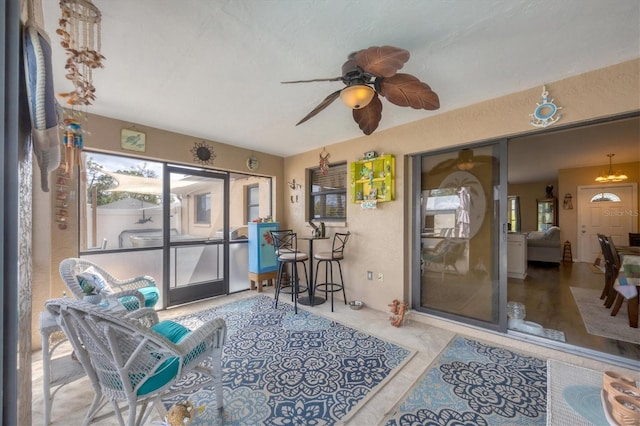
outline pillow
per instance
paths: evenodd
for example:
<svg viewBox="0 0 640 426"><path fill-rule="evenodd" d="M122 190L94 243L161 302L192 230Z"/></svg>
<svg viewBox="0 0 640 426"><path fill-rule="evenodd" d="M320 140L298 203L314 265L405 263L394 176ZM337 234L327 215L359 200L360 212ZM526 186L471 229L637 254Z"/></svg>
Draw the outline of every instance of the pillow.
<svg viewBox="0 0 640 426"><path fill-rule="evenodd" d="M95 289L94 293L101 293L107 295L113 294L113 291L104 278L93 266L91 266L81 273L75 276L76 277L81 288L83 290L89 286L91 286Z"/></svg>
<svg viewBox="0 0 640 426"><path fill-rule="evenodd" d="M555 226L551 226L546 230L544 235L544 239L550 240L555 239L559 239L559 234L560 230L559 227Z"/></svg>

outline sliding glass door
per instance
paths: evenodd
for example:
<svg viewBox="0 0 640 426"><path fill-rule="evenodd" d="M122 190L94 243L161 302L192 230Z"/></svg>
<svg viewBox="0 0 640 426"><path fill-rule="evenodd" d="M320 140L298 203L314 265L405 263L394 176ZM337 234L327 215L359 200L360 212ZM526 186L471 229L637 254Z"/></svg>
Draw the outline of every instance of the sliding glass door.
<svg viewBox="0 0 640 426"><path fill-rule="evenodd" d="M164 253L165 275L164 283L167 296L167 306L179 304L210 297L226 294L228 286L228 266L226 260L229 254L228 239L229 232L228 215L228 175L204 170L166 166L165 178L164 207L165 225L164 230L165 249Z"/></svg>
<svg viewBox="0 0 640 426"><path fill-rule="evenodd" d="M414 156L413 164L415 188L414 245L415 249L412 291L413 309L493 329L506 330L506 239L507 235L506 180L506 141L498 143L457 150L445 151Z"/></svg>

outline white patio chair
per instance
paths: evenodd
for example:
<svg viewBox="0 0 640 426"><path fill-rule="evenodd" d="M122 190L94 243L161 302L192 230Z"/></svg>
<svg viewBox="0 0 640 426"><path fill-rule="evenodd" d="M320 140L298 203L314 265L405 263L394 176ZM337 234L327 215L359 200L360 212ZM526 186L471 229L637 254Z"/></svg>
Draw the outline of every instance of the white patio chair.
<svg viewBox="0 0 640 426"><path fill-rule="evenodd" d="M226 322L219 317L203 324L194 331L172 321L158 322L157 312L150 308L144 308L125 313L121 306L116 310L69 298L47 300L46 307L54 315L70 342L93 386L95 394L83 425L113 415L109 413L97 415L110 401L120 425L134 426L144 423L151 411L147 409L150 403L154 404L163 420L167 414L161 399L186 392L213 383L215 388L217 408L222 409L222 377L221 356L226 337ZM206 380L193 380L190 386L176 386L185 375L194 370L203 373ZM121 413L127 409L128 413L126 424ZM136 417L137 405L141 405L140 413Z"/></svg>
<svg viewBox="0 0 640 426"><path fill-rule="evenodd" d="M101 290L101 293L107 296L115 295L126 307L128 311L134 309L141 307L154 307L159 299L159 292L154 279L149 276L142 276L126 279L119 279L113 276L103 268L96 264L87 260L78 258L67 258L60 263L59 270L61 277L68 288L77 299L82 299L84 295L81 281L91 281L91 284ZM136 299L140 297L140 293L144 299L144 304L141 306Z"/></svg>

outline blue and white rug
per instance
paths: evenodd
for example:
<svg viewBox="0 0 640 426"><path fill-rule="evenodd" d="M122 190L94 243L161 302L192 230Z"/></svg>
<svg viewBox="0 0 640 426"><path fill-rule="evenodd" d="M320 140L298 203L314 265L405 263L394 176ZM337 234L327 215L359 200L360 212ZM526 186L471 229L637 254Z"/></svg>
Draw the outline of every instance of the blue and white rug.
<svg viewBox="0 0 640 426"><path fill-rule="evenodd" d="M182 395L163 401L168 408L176 402L188 400L198 409L192 425L220 425L224 424L243 425L331 425L354 414L358 406L367 400L413 355L413 351L301 309L295 315L291 304L280 302L275 310L273 298L261 295L173 320L193 329L204 321L218 317L224 318L229 329L222 357L224 410L216 410L213 389L205 387L189 395Z"/></svg>
<svg viewBox="0 0 640 426"><path fill-rule="evenodd" d="M386 419L386 426L408 425L546 425L547 364L545 360L519 354L503 348L495 347L473 340L457 336L426 372L416 385Z"/></svg>

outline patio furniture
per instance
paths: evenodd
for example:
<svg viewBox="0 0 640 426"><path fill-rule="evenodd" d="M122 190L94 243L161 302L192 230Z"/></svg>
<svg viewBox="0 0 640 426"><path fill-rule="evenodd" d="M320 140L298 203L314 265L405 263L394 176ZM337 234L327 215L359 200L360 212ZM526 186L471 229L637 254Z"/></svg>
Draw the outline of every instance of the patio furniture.
<svg viewBox="0 0 640 426"><path fill-rule="evenodd" d="M219 317L206 322L193 331L173 321L158 321L157 313L152 308L144 308L125 313L120 304L115 309L103 307L79 300L65 298L48 300L46 306L49 312L54 315L69 340L93 387L95 395L84 420L83 425L115 414L120 425L132 426L145 423L150 412L146 408L153 403L163 419L167 413L161 399L193 390L214 382L217 407L222 408L222 371L221 361L222 349L226 339L226 323ZM189 380L189 386L176 386L189 372L201 372L206 380ZM109 402L113 407L114 413L98 414ZM128 413L126 424L122 412L127 409ZM141 412L136 416L138 405Z"/></svg>
<svg viewBox="0 0 640 426"><path fill-rule="evenodd" d="M343 233L339 233L335 232L331 252L321 252L314 255L314 258L317 262L316 271L314 281L314 291L320 291L325 293L325 297L328 297L328 293L331 293L331 310L333 313L334 307L334 293L342 290L345 306L347 303L346 295L345 293L343 276L341 266L341 262L344 258L344 249L349 238L351 232ZM322 283L318 283L318 274L321 262L325 264L325 281ZM339 283L335 282L333 278L333 266L334 262L337 266L339 271L340 279Z"/></svg>
<svg viewBox="0 0 640 426"><path fill-rule="evenodd" d="M294 303L294 311L297 315L298 297L301 291L308 291L310 299L312 296L310 290L308 274L307 273L306 262L309 258L308 254L298 251L297 244L297 234L290 230L282 230L278 231L270 231L277 256L278 264L278 273L276 281L275 300L275 306L277 307L278 302L281 291L290 292ZM298 268L299 263L304 267L304 274L307 286L300 287ZM288 282L283 281L283 275L286 265L291 265L291 271Z"/></svg>
<svg viewBox="0 0 640 426"><path fill-rule="evenodd" d="M159 299L159 292L154 279L149 276L142 276L126 279L118 279L98 265L90 261L78 258L67 258L60 263L59 270L61 277L74 296L78 299L82 299L86 295L83 291L83 285L89 284L95 286L104 296L116 295L121 303L129 310L145 307L153 308ZM138 300L142 296L142 301Z"/></svg>
<svg viewBox="0 0 640 426"><path fill-rule="evenodd" d="M466 243L465 239L444 238L431 250L424 250L422 256L424 261L428 263L442 264L442 280L444 280L444 275L447 268L449 266L453 268L455 272L459 272L456 266L457 261L463 253L465 249Z"/></svg>

